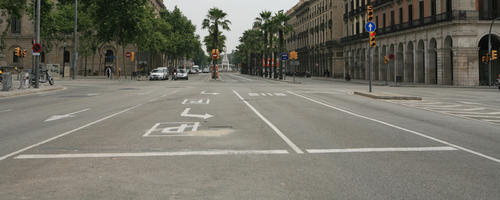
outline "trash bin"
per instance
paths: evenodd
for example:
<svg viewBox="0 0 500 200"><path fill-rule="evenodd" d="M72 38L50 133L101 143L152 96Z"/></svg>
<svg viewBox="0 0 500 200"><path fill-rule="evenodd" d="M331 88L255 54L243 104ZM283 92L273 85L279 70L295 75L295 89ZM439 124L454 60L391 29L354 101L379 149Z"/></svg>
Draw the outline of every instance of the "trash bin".
<svg viewBox="0 0 500 200"><path fill-rule="evenodd" d="M2 91L10 91L12 88L12 83L13 85L12 78L12 74L9 72L5 73L3 73L2 76Z"/></svg>

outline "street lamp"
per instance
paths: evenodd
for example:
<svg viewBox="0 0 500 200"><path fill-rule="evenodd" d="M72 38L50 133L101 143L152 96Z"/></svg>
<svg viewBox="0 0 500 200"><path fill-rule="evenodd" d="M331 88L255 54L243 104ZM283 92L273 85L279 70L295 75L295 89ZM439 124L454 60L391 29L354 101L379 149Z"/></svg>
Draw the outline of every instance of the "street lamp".
<svg viewBox="0 0 500 200"><path fill-rule="evenodd" d="M65 69L66 57L66 51L67 43L66 40L63 44L63 62L62 77L64 78Z"/></svg>

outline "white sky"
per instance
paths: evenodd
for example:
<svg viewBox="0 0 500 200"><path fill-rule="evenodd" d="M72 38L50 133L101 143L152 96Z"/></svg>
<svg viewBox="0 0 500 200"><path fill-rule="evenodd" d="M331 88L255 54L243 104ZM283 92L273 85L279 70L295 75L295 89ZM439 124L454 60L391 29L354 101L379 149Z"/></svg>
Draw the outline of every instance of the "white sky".
<svg viewBox="0 0 500 200"><path fill-rule="evenodd" d="M261 11L266 10L274 12L281 10L286 11L295 5L300 0L163 0L168 10L172 10L177 5L183 13L185 15L197 26L197 34L200 35L201 39L209 33L205 30L201 30L201 23L207 14L209 9L215 7L223 10L228 14L228 18L232 23L230 32L223 32L227 37L226 45L229 52L236 49L236 47L239 43L239 39L244 31L251 28L255 19Z"/></svg>

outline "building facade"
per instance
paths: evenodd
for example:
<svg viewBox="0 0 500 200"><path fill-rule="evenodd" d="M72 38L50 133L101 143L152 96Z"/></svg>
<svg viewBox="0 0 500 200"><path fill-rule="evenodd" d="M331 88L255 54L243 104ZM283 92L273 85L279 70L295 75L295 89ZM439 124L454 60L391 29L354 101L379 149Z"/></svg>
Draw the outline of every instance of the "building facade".
<svg viewBox="0 0 500 200"><path fill-rule="evenodd" d="M289 24L295 29L291 33L287 35L286 42L287 49L290 51L296 50L299 56L300 64L296 71L303 73L307 72L314 76L327 76L342 77L344 73L344 54L340 41L343 36L343 20L342 15L344 5L342 1L332 0L299 0L301 1L286 13L290 18Z"/></svg>
<svg viewBox="0 0 500 200"><path fill-rule="evenodd" d="M369 69L371 65L373 80L392 82L402 82L416 84L426 84L474 86L489 84L490 77L494 81L500 72L499 60L491 62L493 66L491 72L487 64L482 62L481 57L488 53L488 42L489 30L492 19L500 17L500 0L344 0L344 19L345 25L343 42L345 59L345 69L354 79L368 79ZM376 47L369 48L368 34L365 30L366 18L366 8L368 4L374 6L374 22L377 26L376 35ZM496 24L492 32L492 41L493 49L500 49L500 25ZM384 63L384 57L389 57L388 63Z"/></svg>
<svg viewBox="0 0 500 200"><path fill-rule="evenodd" d="M149 52L137 52L137 49L132 46L128 46L124 48L114 43L109 43L101 46L94 55L86 56L79 55L77 67L77 73L80 75L103 75L106 67L111 67L115 69L117 65L122 75L129 75L138 68L144 68L159 67L161 64L161 57L157 56L149 56ZM31 53L32 42L34 37L34 22L30 19L28 15L24 14L21 18L12 20L11 26L6 38L6 46L0 59L0 66L8 71L16 67L26 70L32 69L33 61L33 57ZM44 47L41 53L41 61L42 65L50 66L54 66L53 76L58 72L63 75L63 66L71 66L73 55L74 44L72 35L68 35L65 40L55 42L51 50ZM125 52L136 52L136 58L137 62L128 62L123 66L121 57ZM166 8L161 0L150 0L149 3L155 9L155 13L159 14L160 10ZM8 17L6 11L0 11L0 30L5 30ZM23 58L15 56L14 51L17 47L28 51L27 55Z"/></svg>

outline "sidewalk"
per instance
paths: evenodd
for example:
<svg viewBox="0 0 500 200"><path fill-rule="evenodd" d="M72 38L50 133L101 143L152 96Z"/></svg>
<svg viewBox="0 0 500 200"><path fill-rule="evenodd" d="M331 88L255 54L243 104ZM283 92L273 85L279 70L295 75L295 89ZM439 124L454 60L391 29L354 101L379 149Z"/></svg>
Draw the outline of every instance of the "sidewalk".
<svg viewBox="0 0 500 200"><path fill-rule="evenodd" d="M54 91L62 90L66 89L64 86L58 85L40 84L40 86L38 89L32 88L27 88L19 89L19 85L20 85L19 81L14 81L12 90L8 91L0 91L0 99L3 98L21 96L29 95L34 94L40 94L49 92Z"/></svg>
<svg viewBox="0 0 500 200"><path fill-rule="evenodd" d="M401 82L396 84L392 81L388 82L384 81L372 81L372 85L377 86L401 87L411 87L432 88L466 88L487 89L498 89L498 86L465 86L445 85L431 85L427 84L411 83L404 83L406 82L401 83ZM327 81L331 81L347 83L364 84L369 85L369 80L352 79L349 82L339 78L315 77L312 77L311 79L314 80Z"/></svg>

